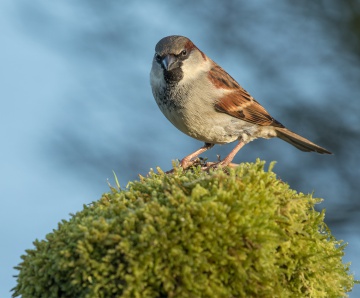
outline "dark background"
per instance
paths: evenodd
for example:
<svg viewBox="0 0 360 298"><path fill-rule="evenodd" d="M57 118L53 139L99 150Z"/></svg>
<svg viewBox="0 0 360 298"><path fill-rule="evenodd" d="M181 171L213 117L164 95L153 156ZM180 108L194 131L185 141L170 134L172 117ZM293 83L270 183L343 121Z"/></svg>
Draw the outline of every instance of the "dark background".
<svg viewBox="0 0 360 298"><path fill-rule="evenodd" d="M268 162L276 160L275 172L294 189L325 199L318 209L326 208L326 222L336 237L349 243L344 260L352 263L351 270L360 280L360 173L359 166L360 152L360 2L354 0L300 1L292 3L288 1L171 1L66 1L50 2L34 0L26 2L3 1L0 5L0 79L0 130L2 138L0 181L1 192L0 231L2 239L2 259L0 267L0 297L8 297L15 283L13 267L21 261L20 257L36 238L43 239L59 222L108 191L107 177L113 185L112 170L116 173L123 188L139 174L145 175L150 169L159 166L164 170L170 169L172 160L183 157L203 145L176 130L160 112L151 94L149 75L155 44L164 36L176 34L187 36L210 57L224 68L277 119L291 129L333 152L332 157L302 152L280 140L257 140L244 147L235 158L235 162L254 161L259 158ZM236 144L215 147L203 156L216 160L216 153L224 157ZM360 297L360 287L356 286L349 297Z"/></svg>

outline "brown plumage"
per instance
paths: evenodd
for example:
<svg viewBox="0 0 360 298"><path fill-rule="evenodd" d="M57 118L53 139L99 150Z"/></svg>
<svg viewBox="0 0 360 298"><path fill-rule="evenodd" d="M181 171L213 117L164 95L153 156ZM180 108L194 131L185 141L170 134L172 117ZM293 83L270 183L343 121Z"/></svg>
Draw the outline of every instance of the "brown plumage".
<svg viewBox="0 0 360 298"><path fill-rule="evenodd" d="M323 154L332 154L328 150L287 129L284 125L275 119L243 88L223 69L196 47L188 38L181 36L170 36L162 39L156 46L151 75L151 84L154 97L164 115L180 130L188 135L206 143L200 149L182 159L181 165L185 168L191 165L193 159L210 148L215 144L224 144L238 140L239 142L226 158L218 164L224 166L229 164L242 146L257 138L267 138L278 137L303 151L311 151Z"/></svg>
<svg viewBox="0 0 360 298"><path fill-rule="evenodd" d="M233 91L216 100L215 109L220 112L226 113L232 116L248 122L262 126L270 126L274 127L278 137L294 146L302 151L311 152L311 151L323 154L333 154L324 148L319 146L303 137L289 130L283 125L275 119L244 89L228 74L219 66L215 65L209 73L209 77L216 87Z"/></svg>

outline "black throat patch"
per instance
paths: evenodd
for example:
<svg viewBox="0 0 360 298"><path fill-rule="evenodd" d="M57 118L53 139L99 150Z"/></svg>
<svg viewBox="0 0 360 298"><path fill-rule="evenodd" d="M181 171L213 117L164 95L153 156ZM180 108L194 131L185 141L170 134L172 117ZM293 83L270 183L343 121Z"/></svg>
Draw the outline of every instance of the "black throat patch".
<svg viewBox="0 0 360 298"><path fill-rule="evenodd" d="M165 82L169 84L173 83L177 83L182 80L182 79L184 75L182 70L181 67L177 67L169 71L168 71L164 69L163 70Z"/></svg>

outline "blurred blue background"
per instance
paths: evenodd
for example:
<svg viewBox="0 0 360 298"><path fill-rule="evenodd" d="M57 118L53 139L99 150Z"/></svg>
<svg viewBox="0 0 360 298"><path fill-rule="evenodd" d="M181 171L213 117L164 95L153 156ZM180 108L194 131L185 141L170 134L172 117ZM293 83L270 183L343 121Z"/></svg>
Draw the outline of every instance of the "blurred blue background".
<svg viewBox="0 0 360 298"><path fill-rule="evenodd" d="M116 172L122 186L159 165L164 170L170 169L172 160L183 157L203 145L176 130L160 112L152 96L149 81L149 75L155 44L164 36L175 34L187 36L210 57L223 67L277 119L291 129L335 153L331 157L302 152L280 140L256 140L240 151L234 162L254 161L258 157L269 162L276 159L275 172L294 189L326 199L318 209L326 208L326 222L336 237L349 243L344 260L352 263L351 270L360 280L360 172L359 168L360 152L360 2L355 0L301 1L192 1L188 0L162 1L14 1L0 1L0 82L0 129L2 138L0 172L1 207L0 212L1 257L0 268L0 297L11 297L10 290L15 284L16 265L21 262L20 257L36 238L40 239L57 227L58 222L81 210L82 206L100 198L101 194L108 191L107 178L113 185L112 170ZM210 159L216 159L216 154L226 155L235 144L215 147L204 155ZM360 288L356 285L349 297L360 297Z"/></svg>

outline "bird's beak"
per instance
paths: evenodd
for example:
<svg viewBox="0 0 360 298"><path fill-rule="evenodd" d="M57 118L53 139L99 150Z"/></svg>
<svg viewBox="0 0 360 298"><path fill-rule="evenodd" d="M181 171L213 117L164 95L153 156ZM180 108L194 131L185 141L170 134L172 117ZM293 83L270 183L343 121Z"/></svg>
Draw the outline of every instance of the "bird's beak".
<svg viewBox="0 0 360 298"><path fill-rule="evenodd" d="M168 54L170 55L165 56L162 61L163 62L161 62L164 67L167 71L169 71L173 68L174 64L176 61L176 57L174 55Z"/></svg>

